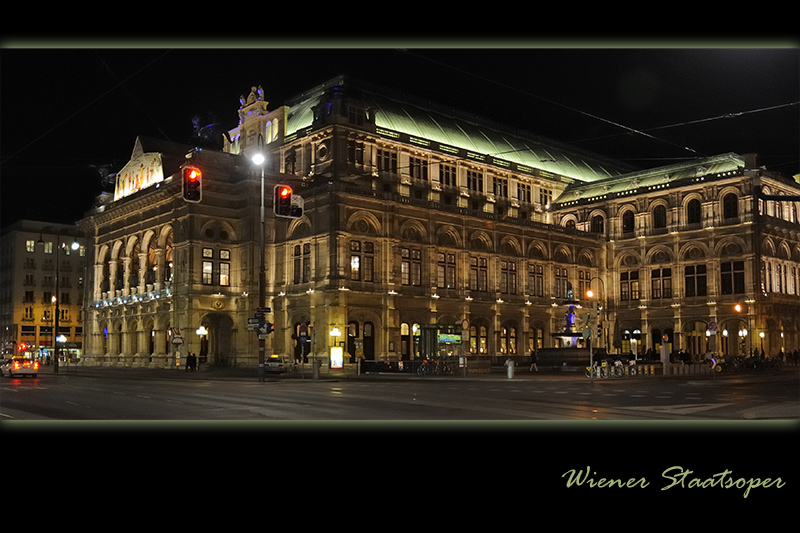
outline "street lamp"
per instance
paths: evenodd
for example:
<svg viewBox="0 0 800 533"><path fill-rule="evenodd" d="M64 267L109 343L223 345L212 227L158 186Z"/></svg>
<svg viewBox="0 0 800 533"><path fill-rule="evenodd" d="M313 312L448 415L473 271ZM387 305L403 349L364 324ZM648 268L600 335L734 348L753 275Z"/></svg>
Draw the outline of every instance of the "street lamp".
<svg viewBox="0 0 800 533"><path fill-rule="evenodd" d="M41 230L39 239L36 244L44 245L42 234L47 231L56 235L56 247L55 251L56 275L55 292L53 298L55 305L54 330L52 335L54 356L54 373L59 373L59 351L58 344L61 338L59 333L60 323L60 261L60 254L62 246L61 239L61 235L70 233L66 229L59 232L54 227L46 227ZM80 244L74 239L70 246L73 251L79 249Z"/></svg>
<svg viewBox="0 0 800 533"><path fill-rule="evenodd" d="M265 164L266 161L264 141L263 136L259 133L257 148L251 158L253 163L261 168L261 188L260 211L260 260L259 283L259 308L266 308L266 270L264 257L265 253ZM266 339L259 333L259 348L258 359L259 371L263 370L265 362L265 353Z"/></svg>
<svg viewBox="0 0 800 533"><path fill-rule="evenodd" d="M600 283L604 294L604 283L603 279L596 275L587 282L589 287L586 293L587 298L592 299L592 317L594 321L594 328L589 327L593 330L590 332L589 341L590 369L593 367L593 352L594 348L592 338L597 337L598 341L600 340L601 336L599 313L599 294L596 298L594 292L591 288L591 284L596 278Z"/></svg>

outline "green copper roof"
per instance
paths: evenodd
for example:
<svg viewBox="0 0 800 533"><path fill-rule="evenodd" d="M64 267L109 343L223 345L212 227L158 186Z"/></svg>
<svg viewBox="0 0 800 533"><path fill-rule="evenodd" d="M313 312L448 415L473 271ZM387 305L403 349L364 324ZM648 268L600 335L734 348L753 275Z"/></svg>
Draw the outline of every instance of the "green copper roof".
<svg viewBox="0 0 800 533"><path fill-rule="evenodd" d="M359 100L376 112L376 127L409 135L480 154L557 174L572 179L589 182L610 178L634 170L625 164L522 131L513 131L509 128L493 122L373 85L360 82L341 76L301 95L289 104L287 135L310 127L313 119L312 107L316 105L327 91L335 87L355 88Z"/></svg>
<svg viewBox="0 0 800 533"><path fill-rule="evenodd" d="M633 172L604 180L588 183L576 183L569 186L555 203L564 206L580 201L589 202L613 197L617 197L649 191L653 191L691 182L701 182L711 178L739 172L745 165L743 157L733 153L729 153L651 169Z"/></svg>

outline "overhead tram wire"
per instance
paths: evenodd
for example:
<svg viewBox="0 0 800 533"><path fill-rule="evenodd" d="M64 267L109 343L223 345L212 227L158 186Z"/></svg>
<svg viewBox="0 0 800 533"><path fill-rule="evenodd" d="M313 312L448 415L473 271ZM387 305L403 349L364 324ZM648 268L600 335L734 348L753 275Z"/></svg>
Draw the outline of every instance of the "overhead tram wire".
<svg viewBox="0 0 800 533"><path fill-rule="evenodd" d="M642 131L652 131L691 125L719 120L723 119L727 120L736 118L750 114L763 112L798 105L800 101L761 108L748 111L729 113L717 116L660 126L645 129ZM578 143L603 139L615 137L623 134L618 133L607 135L570 141L570 143Z"/></svg>
<svg viewBox="0 0 800 533"><path fill-rule="evenodd" d="M171 51L167 51L140 69L129 76L124 80L95 98L84 106L65 118L61 121L53 126L49 129L33 139L15 152L3 159L0 164L5 164L11 159L15 158L19 154L45 137L75 117L83 112L97 102L116 89L125 82L137 75Z"/></svg>
<svg viewBox="0 0 800 533"><path fill-rule="evenodd" d="M95 49L95 52L104 69L116 80L118 86L122 87L150 121L151 121L161 134L167 141L172 141L166 134L157 122L153 119L127 87L125 83L134 76L139 74L143 70L147 68L155 62L159 60L170 51L169 50L141 69L124 80L120 81L116 74L106 60L101 57Z"/></svg>

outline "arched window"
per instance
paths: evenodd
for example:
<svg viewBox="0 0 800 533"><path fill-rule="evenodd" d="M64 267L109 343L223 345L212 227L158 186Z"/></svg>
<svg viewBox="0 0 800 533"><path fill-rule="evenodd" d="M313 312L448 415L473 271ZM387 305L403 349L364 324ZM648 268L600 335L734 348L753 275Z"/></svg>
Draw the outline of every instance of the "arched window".
<svg viewBox="0 0 800 533"><path fill-rule="evenodd" d="M664 205L657 205L653 210L653 228L665 228L667 225L667 218L666 209Z"/></svg>
<svg viewBox="0 0 800 533"><path fill-rule="evenodd" d="M632 210L628 210L623 213L622 218L622 229L623 233L628 233L634 231L634 214Z"/></svg>
<svg viewBox="0 0 800 533"><path fill-rule="evenodd" d="M601 215L595 215L592 219L591 226L591 230L593 233L604 234L604 217Z"/></svg>
<svg viewBox="0 0 800 533"><path fill-rule="evenodd" d="M470 352L474 354L484 354L488 353L488 328L482 325L480 326L470 326Z"/></svg>
<svg viewBox="0 0 800 533"><path fill-rule="evenodd" d="M738 217L738 196L734 193L729 193L724 196L723 201L723 216L725 219L734 218Z"/></svg>
<svg viewBox="0 0 800 533"><path fill-rule="evenodd" d="M517 355L517 332L516 327L512 326L501 328L500 341L500 353L508 355Z"/></svg>
<svg viewBox="0 0 800 533"><path fill-rule="evenodd" d="M687 224L699 224L701 221L701 202L697 199L691 199L687 204L686 208L686 212Z"/></svg>

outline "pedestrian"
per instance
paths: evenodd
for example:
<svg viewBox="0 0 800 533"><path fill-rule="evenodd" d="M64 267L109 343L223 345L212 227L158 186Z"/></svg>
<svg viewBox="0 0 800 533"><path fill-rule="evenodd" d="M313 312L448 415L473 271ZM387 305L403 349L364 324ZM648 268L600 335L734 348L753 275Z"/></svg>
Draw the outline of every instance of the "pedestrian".
<svg viewBox="0 0 800 533"><path fill-rule="evenodd" d="M192 371L196 371L197 369L197 358L196 354L192 353L189 357L189 360L187 365Z"/></svg>
<svg viewBox="0 0 800 533"><path fill-rule="evenodd" d="M537 359L537 357L535 349L532 349L530 354L531 358L531 364L530 371L534 371L534 370L538 372Z"/></svg>

